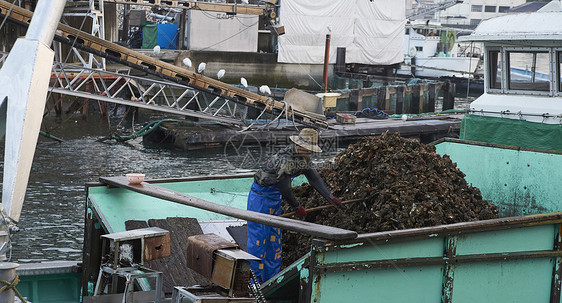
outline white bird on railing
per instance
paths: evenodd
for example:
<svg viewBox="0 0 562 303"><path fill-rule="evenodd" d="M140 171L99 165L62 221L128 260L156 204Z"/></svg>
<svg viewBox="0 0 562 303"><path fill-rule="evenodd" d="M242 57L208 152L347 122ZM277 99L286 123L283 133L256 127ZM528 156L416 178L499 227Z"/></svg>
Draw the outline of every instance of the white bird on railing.
<svg viewBox="0 0 562 303"><path fill-rule="evenodd" d="M153 53L156 54L156 55L160 53L161 49L159 45L156 45L153 49Z"/></svg>
<svg viewBox="0 0 562 303"><path fill-rule="evenodd" d="M241 85L246 88L248 87L248 85L247 80L243 77L241 77L240 80Z"/></svg>
<svg viewBox="0 0 562 303"><path fill-rule="evenodd" d="M217 78L220 79L225 75L225 71L224 69L220 69L217 73Z"/></svg>
<svg viewBox="0 0 562 303"><path fill-rule="evenodd" d="M270 89L267 85L263 85L261 86L260 86L259 90L262 94L266 94L270 95L272 94Z"/></svg>
<svg viewBox="0 0 562 303"><path fill-rule="evenodd" d="M191 68L192 66L192 61L188 58L184 58L182 61L184 65L188 68Z"/></svg>
<svg viewBox="0 0 562 303"><path fill-rule="evenodd" d="M206 64L205 62L201 62L198 67L198 73L202 73L205 69L206 68Z"/></svg>

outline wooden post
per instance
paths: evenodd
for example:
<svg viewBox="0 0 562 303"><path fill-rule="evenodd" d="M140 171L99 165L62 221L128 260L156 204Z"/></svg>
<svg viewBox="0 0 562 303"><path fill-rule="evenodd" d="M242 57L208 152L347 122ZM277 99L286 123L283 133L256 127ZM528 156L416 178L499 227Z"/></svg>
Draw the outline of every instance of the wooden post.
<svg viewBox="0 0 562 303"><path fill-rule="evenodd" d="M393 112L391 113L395 113L396 108L395 107L391 107L390 100L390 91L389 93L390 87L388 86L384 86L385 98L385 104L386 108L387 108Z"/></svg>
<svg viewBox="0 0 562 303"><path fill-rule="evenodd" d="M356 111L358 110L359 94L359 89L353 89L355 90L350 90L349 96L348 109L350 111Z"/></svg>
<svg viewBox="0 0 562 303"><path fill-rule="evenodd" d="M345 66L346 48L342 47L338 47L337 49L336 58L335 73L337 74L345 72Z"/></svg>
<svg viewBox="0 0 562 303"><path fill-rule="evenodd" d="M455 92L454 84L447 80L443 86L443 106L442 111L452 109L454 108L454 90Z"/></svg>
<svg viewBox="0 0 562 303"><path fill-rule="evenodd" d="M327 34L326 35L325 49L324 64L324 73L323 77L324 85L324 92L328 92L327 91L328 84L327 86L328 78L329 56L330 46L331 34L329 33Z"/></svg>
<svg viewBox="0 0 562 303"><path fill-rule="evenodd" d="M402 114L404 111L404 86L399 86L395 88L396 96L396 102L395 113L398 114Z"/></svg>
<svg viewBox="0 0 562 303"><path fill-rule="evenodd" d="M429 86L428 99L427 108L427 112L435 112L435 106L436 90L436 86L434 83L430 83Z"/></svg>
<svg viewBox="0 0 562 303"><path fill-rule="evenodd" d="M363 109L363 96L365 91L364 89L360 89L358 90L357 103L357 110L359 111Z"/></svg>
<svg viewBox="0 0 562 303"><path fill-rule="evenodd" d="M380 110L387 111L389 110L388 105L388 103L386 103L386 87L384 86L379 88L378 88L376 93L377 103L377 108Z"/></svg>
<svg viewBox="0 0 562 303"><path fill-rule="evenodd" d="M412 88L411 96L411 100L410 104L409 113L415 114L419 114L420 112L420 84L415 84Z"/></svg>
<svg viewBox="0 0 562 303"><path fill-rule="evenodd" d="M429 89L429 84L427 83L422 83L424 84L420 84L420 113L425 113L429 112L427 104L427 100L424 98L425 94Z"/></svg>

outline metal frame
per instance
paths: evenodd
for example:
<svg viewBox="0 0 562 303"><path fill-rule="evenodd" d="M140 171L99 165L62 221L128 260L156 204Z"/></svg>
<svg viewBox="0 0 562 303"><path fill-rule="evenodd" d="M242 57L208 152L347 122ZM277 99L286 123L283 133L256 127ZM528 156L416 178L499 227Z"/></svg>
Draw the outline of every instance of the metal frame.
<svg viewBox="0 0 562 303"><path fill-rule="evenodd" d="M76 7L66 8L69 12L63 14L63 17L84 17L91 18L92 22L92 26L88 31L90 35L97 37L101 39L105 39L105 28L104 13L103 9L104 5L104 0L88 0L88 5L83 7ZM91 68L95 66L101 68L105 69L106 65L104 57L99 62L94 55L90 53L87 60L80 53L76 48L72 48L73 52L86 68ZM98 3L96 8L96 2Z"/></svg>
<svg viewBox="0 0 562 303"><path fill-rule="evenodd" d="M126 283L124 295L124 300L128 293L134 293L130 285L137 279L148 278L152 277L156 278L155 300L154 302L158 303L162 302L162 291L163 273L161 272L154 271L144 267L125 267L114 269L110 267L106 266L102 266L99 272L95 290L94 291L94 296L98 295L100 291L100 286L102 282L103 273L107 273L112 276L122 277L126 279ZM135 271L144 271L141 273L135 273Z"/></svg>
<svg viewBox="0 0 562 303"><path fill-rule="evenodd" d="M483 62L487 72L484 75L485 85L484 83L486 93L498 93L496 94L502 93L502 88L504 87L503 78L504 80L503 71L500 75L500 89L492 88L490 84L490 74L492 71L488 68L490 63L490 57L487 53L498 51L499 61L501 65L496 68L504 69L503 62L504 62L503 57L502 49L500 47L490 46L485 46L484 49L484 62ZM495 72L497 73L497 69Z"/></svg>
<svg viewBox="0 0 562 303"><path fill-rule="evenodd" d="M246 113L239 105L227 99L201 92L187 86L169 81L145 77L133 76L130 69L123 69L112 72L84 67L59 63L55 63L53 67L53 74L54 82L49 90L53 93L57 93L119 104L144 108L152 110L204 119L213 120L236 125L241 125ZM124 99L122 95L131 96L130 100ZM189 109L188 106L195 107L196 110Z"/></svg>
<svg viewBox="0 0 562 303"><path fill-rule="evenodd" d="M558 89L559 81L557 78L558 73L552 73L558 69L555 65L557 61L557 52L561 49L557 47L547 47L543 46L531 47L518 47L516 46L510 47L491 45L485 45L485 52L487 54L492 51L499 51L501 66L497 66L501 69L501 89L491 88L490 85L490 75L488 74L492 72L488 67L485 76L485 84L486 92L496 94L540 96L558 96L562 95ZM549 69L550 85L548 91L518 90L509 88L509 69L507 57L509 52L523 52L534 53L539 52L548 54L550 60ZM489 67L489 56L486 55L484 62L485 66Z"/></svg>

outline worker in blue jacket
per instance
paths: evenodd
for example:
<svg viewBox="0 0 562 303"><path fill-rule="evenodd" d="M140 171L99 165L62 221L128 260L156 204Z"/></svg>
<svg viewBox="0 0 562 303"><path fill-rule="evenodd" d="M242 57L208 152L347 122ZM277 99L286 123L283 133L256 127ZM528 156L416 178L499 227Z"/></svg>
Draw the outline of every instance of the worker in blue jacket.
<svg viewBox="0 0 562 303"><path fill-rule="evenodd" d="M318 133L314 129L306 128L301 130L298 136L290 136L292 143L268 159L254 176L254 180L248 198L247 209L253 211L277 216L281 214L281 202L283 198L295 211L295 216L303 217L307 214L304 208L296 199L291 190L291 180L298 175L305 175L311 185L328 201L342 208L341 200L333 195L327 188L321 177L311 164L310 155L314 152L322 152L318 144ZM266 281L275 275L280 271L282 254L281 229L248 221L248 234L247 249L249 253L261 259L262 263L251 261L251 268L260 281Z"/></svg>

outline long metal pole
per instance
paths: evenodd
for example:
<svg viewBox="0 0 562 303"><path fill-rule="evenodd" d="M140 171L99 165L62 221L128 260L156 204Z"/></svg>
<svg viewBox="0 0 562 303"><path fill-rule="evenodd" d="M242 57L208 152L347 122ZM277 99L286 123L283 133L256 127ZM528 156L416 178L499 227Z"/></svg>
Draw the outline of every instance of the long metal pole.
<svg viewBox="0 0 562 303"><path fill-rule="evenodd" d="M330 48L331 34L329 33L327 34L326 35L325 49L324 64L324 71L323 75L324 87L324 92L327 92L328 75L329 57Z"/></svg>

